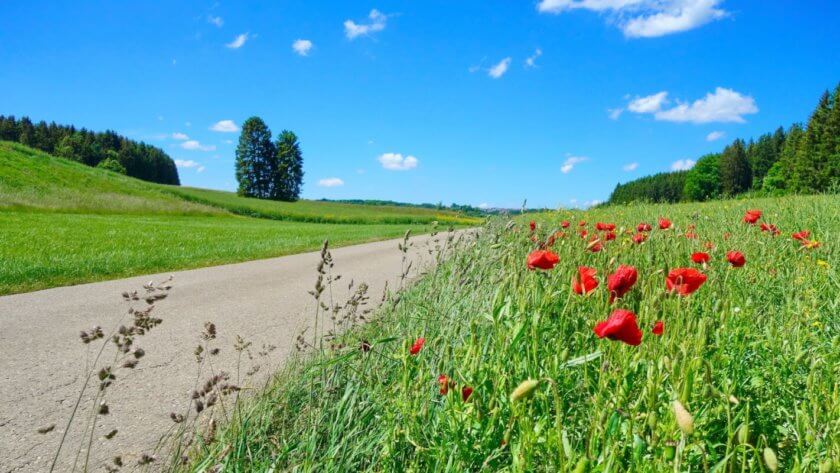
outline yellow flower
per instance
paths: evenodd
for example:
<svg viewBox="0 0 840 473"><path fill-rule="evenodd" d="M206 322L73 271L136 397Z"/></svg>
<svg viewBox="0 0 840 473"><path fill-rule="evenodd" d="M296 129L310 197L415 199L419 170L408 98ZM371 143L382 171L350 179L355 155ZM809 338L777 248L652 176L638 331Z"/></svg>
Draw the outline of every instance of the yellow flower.
<svg viewBox="0 0 840 473"><path fill-rule="evenodd" d="M821 260L817 260L817 265L823 267L827 269L830 267L828 263L826 261L819 259Z"/></svg>

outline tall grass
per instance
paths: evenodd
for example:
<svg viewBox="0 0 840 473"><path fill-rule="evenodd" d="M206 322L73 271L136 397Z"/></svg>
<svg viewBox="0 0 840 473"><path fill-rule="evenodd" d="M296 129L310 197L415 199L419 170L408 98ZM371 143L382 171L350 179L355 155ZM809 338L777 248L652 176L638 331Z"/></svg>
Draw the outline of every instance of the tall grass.
<svg viewBox="0 0 840 473"><path fill-rule="evenodd" d="M840 199L836 195L702 204L608 207L584 213L558 212L539 216L533 242L526 221L491 220L475 238L459 244L452 257L398 297L388 301L373 321L347 333L328 348L292 362L266 390L241 406L231 422L217 431L214 442L195 450L187 470L260 471L690 471L832 471L840 466L840 308L837 247L840 230ZM693 266L691 252L705 250L706 242L713 244L705 285L687 298L666 294L664 278L669 269ZM596 337L592 328L617 307L634 311L644 334L639 347ZM572 224L551 248L561 260L553 270L528 271L524 258L558 230L563 219ZM618 238L594 254L577 234L577 221L586 219L590 233L595 221L616 222ZM639 280L628 294L611 305L605 279L620 263L637 267ZM579 265L596 267L601 286L588 296L574 295L569 284ZM778 237L740 221L747 208L763 209L762 221L776 224L782 232ZM791 232L808 229L822 245L808 250L790 237ZM630 241L637 224L644 221L655 227L641 246ZM723 255L734 248L748 258L744 268L731 268ZM657 217L670 217L675 228L656 230ZM426 342L414 357L408 349L421 336ZM661 337L650 333L655 321L665 322ZM684 237L692 224L698 239ZM464 386L474 390L465 402L462 393ZM451 381L437 382L442 373Z"/></svg>

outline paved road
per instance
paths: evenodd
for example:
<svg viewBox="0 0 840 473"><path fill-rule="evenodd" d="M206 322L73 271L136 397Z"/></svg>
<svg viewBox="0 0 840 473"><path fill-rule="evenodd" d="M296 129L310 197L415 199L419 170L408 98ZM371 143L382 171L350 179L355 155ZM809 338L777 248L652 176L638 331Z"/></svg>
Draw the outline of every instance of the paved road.
<svg viewBox="0 0 840 473"><path fill-rule="evenodd" d="M293 351L298 332L311 323L314 304L307 292L314 286L319 252L263 260L173 273L173 285L168 298L157 303L155 312L164 322L137 342L147 352L138 367L107 390L110 409L97 431L91 471L103 471L102 465L116 452L126 455L126 462L135 462L138 455L153 448L163 432L172 427L169 412L184 412L197 377L197 365L193 353L206 320L216 323L221 354L212 358L214 368L236 374L237 354L233 347L236 334L252 342L251 350L261 370L242 384L258 385ZM84 345L79 338L79 331L99 324L107 332L131 319L125 315L130 304L123 300L121 293L141 288L144 283L169 278L168 273L0 297L0 472L47 471L85 377L87 361L101 342ZM380 300L387 280L390 288L398 287L402 256L397 247L398 239L332 250L335 272L342 275L337 292L346 297L349 279L369 284L371 305ZM431 261L427 250L447 238L442 233L433 240L428 237L412 238L413 246L409 251L414 275ZM80 444L81 431L71 428L57 471L68 471ZM265 357L257 354L265 343L278 347ZM112 440L106 441L103 436L114 428L120 430ZM54 430L43 435L37 430L56 424ZM251 361L242 362L240 373L251 369ZM89 412L89 403L81 404Z"/></svg>

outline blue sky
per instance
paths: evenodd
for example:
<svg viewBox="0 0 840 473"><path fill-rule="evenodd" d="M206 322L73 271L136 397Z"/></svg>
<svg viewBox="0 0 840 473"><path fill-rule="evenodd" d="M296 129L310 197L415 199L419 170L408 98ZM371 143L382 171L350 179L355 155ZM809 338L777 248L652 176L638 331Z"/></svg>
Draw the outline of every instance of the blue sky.
<svg viewBox="0 0 840 473"><path fill-rule="evenodd" d="M840 3L835 1L632 0L308 1L214 2L3 2L0 24L0 112L101 130L111 129L161 147L179 162L182 184L234 190L233 161L237 128L248 116L260 115L275 134L286 128L299 134L305 159L304 198L368 198L517 207L527 198L529 206L575 206L605 199L617 182L688 165L701 154L719 150L732 138L757 136L778 126L806 120L821 92L840 81Z"/></svg>

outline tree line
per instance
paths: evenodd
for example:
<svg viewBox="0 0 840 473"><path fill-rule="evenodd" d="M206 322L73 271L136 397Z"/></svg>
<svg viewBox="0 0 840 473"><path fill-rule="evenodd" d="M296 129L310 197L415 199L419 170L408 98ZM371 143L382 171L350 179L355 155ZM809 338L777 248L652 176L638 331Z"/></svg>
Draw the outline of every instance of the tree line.
<svg viewBox="0 0 840 473"><path fill-rule="evenodd" d="M151 182L180 185L178 173L174 162L164 151L159 148L129 139L110 130L103 132L93 132L84 128L78 129L73 126L58 125L54 122L41 121L35 124L26 116L17 119L13 116L0 116L0 140L17 142L53 155L69 159L94 167L99 167Z"/></svg>
<svg viewBox="0 0 840 473"><path fill-rule="evenodd" d="M660 173L617 185L610 197L609 203L626 203L634 201L670 202L689 201L701 201L751 192L761 192L771 195L791 193L815 193L836 190L840 183L840 83L832 92L825 92L805 125L795 123L786 130L782 127L748 142L737 138L721 152L708 154L699 158L691 170Z"/></svg>
<svg viewBox="0 0 840 473"><path fill-rule="evenodd" d="M297 136L291 131L283 130L273 142L271 131L260 117L252 117L244 122L236 151L235 173L238 184L238 194L243 196L274 200L295 201L299 199L303 178L303 158Z"/></svg>

